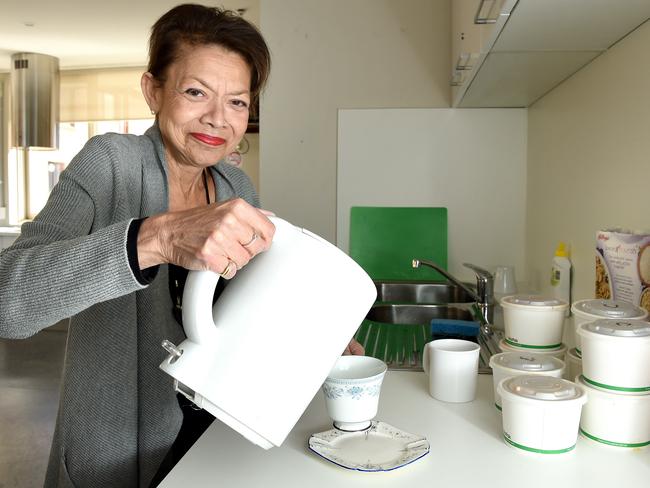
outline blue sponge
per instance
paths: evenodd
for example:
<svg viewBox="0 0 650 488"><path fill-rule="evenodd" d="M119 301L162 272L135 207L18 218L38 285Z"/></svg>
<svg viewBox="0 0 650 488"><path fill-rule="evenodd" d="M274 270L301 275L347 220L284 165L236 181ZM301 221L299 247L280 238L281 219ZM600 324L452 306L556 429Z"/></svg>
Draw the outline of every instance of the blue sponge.
<svg viewBox="0 0 650 488"><path fill-rule="evenodd" d="M453 319L443 319L437 318L431 320L431 334L433 339L446 338L464 338L470 340L474 340L478 337L480 329L478 322Z"/></svg>

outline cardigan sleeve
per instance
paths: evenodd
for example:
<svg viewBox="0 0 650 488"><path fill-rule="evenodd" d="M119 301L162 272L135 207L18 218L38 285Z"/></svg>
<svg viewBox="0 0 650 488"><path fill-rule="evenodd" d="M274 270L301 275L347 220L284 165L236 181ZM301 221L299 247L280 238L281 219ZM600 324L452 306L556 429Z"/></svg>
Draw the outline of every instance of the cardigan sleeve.
<svg viewBox="0 0 650 488"><path fill-rule="evenodd" d="M139 265L138 259L137 240L140 227L144 220L145 219L137 219L132 220L127 231L127 240L126 244L127 248L127 256L131 270L138 281L142 285L147 285L151 283L157 275L160 267L159 265L142 270Z"/></svg>
<svg viewBox="0 0 650 488"><path fill-rule="evenodd" d="M123 202L132 186L126 180L118 152L102 137L91 139L62 174L45 207L33 221L23 224L19 238L0 254L0 337L23 338L30 336L62 319L69 317L97 303L113 299L146 287L135 278L129 264L126 243L129 226L132 219Z"/></svg>

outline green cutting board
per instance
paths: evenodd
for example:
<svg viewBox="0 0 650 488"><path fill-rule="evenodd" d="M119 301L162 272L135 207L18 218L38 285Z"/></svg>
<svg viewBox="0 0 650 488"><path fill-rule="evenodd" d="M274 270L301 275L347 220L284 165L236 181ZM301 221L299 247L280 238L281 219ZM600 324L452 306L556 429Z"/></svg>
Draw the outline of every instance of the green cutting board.
<svg viewBox="0 0 650 488"><path fill-rule="evenodd" d="M436 207L352 207L350 216L349 254L374 280L403 280L418 281L445 280L442 276L434 270L425 266L413 269L411 263L414 258L432 261L447 270L447 209Z"/></svg>

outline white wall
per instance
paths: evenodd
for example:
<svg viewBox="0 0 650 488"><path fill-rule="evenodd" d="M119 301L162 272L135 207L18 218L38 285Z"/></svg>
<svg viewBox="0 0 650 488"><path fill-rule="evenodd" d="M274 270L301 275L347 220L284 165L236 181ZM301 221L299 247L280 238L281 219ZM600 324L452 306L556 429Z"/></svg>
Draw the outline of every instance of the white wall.
<svg viewBox="0 0 650 488"><path fill-rule="evenodd" d="M488 267L503 264L515 265L519 281L525 280L524 266L527 110L523 109L382 109L378 110L340 110L338 140L337 245L347 252L348 248L350 206L358 205L379 206L431 206L448 208L448 268L452 274L471 282L474 275L461 264L467 262Z"/></svg>
<svg viewBox="0 0 650 488"><path fill-rule="evenodd" d="M650 202L648 186L650 179L650 57L647 50L650 45L650 21L646 23L529 108L528 145L527 263L538 289L549 289L550 263L557 242L562 239L571 243L574 269L574 299L594 297L595 262L594 257L597 230L614 226L635 229L650 229Z"/></svg>
<svg viewBox="0 0 650 488"><path fill-rule="evenodd" d="M259 194L259 134L255 133L247 133L245 136L248 146L247 152L241 156L242 160L241 168L250 178L254 186ZM243 149L246 142L242 141L240 145Z"/></svg>
<svg viewBox="0 0 650 488"><path fill-rule="evenodd" d="M450 23L450 0L261 0L260 9L261 29L272 51L273 63L270 83L261 103L260 164L260 190L263 205L296 224L306 227L331 241L335 241L337 129L337 112L339 108L449 107ZM406 150L410 141L394 141Z"/></svg>

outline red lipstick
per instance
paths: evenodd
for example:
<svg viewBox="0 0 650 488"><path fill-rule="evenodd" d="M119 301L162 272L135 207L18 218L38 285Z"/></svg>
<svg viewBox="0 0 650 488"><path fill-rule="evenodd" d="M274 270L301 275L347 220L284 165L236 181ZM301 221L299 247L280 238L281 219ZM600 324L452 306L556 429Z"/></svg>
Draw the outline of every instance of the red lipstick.
<svg viewBox="0 0 650 488"><path fill-rule="evenodd" d="M223 145L226 141L222 138L201 133L191 133L190 135L196 139L206 144L213 146L218 146Z"/></svg>

